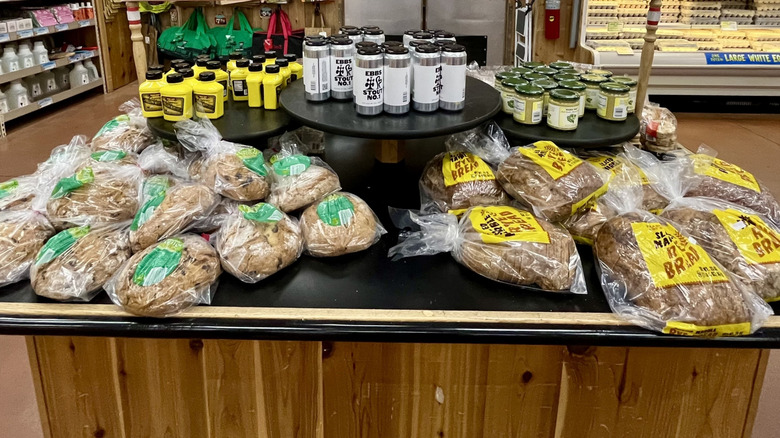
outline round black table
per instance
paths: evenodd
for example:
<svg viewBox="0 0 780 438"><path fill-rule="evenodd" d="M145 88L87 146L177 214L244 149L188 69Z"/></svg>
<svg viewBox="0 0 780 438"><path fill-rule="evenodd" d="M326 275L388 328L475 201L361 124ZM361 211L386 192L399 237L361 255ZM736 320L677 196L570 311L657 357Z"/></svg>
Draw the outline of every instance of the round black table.
<svg viewBox="0 0 780 438"><path fill-rule="evenodd" d="M612 146L630 140L635 137L639 130L639 122L637 117L632 114L623 122L612 122L599 118L594 111L586 110L585 115L579 120L577 129L573 131L560 131L548 127L544 121L537 125L525 125L515 122L511 116L504 113L499 114L494 120L510 140L526 144L541 140L550 140L560 147L573 148L600 148Z"/></svg>
<svg viewBox="0 0 780 438"><path fill-rule="evenodd" d="M247 102L234 102L232 98L225 102L224 115L218 119L210 120L222 135L224 140L232 142L250 145L259 145L269 137L283 133L291 121L289 116L282 109L272 110L266 110L258 108L249 108ZM174 129L174 122L167 121L162 118L148 119L148 126L155 135L175 142L176 136Z"/></svg>

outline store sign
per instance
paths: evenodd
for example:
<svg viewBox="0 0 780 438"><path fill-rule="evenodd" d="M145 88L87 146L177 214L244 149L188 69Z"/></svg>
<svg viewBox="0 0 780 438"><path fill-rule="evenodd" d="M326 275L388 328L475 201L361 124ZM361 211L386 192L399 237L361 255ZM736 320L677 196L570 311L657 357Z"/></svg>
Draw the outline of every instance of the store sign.
<svg viewBox="0 0 780 438"><path fill-rule="evenodd" d="M715 52L713 53L705 53L705 57L707 65L780 65L780 53L747 53Z"/></svg>

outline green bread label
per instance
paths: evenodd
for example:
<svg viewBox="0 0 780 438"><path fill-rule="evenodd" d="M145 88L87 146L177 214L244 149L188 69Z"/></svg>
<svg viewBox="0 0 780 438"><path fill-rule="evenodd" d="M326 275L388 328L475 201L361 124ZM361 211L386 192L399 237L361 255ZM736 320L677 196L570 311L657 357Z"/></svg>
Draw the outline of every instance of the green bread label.
<svg viewBox="0 0 780 438"><path fill-rule="evenodd" d="M135 216L131 226L131 230L135 231L152 217L158 206L162 203L165 198L170 182L168 178L164 176L155 176L150 178L144 183L143 194L144 203Z"/></svg>
<svg viewBox="0 0 780 438"><path fill-rule="evenodd" d="M334 195L326 196L317 206L317 213L321 221L330 226L348 226L354 216L354 205L348 198L342 195Z"/></svg>
<svg viewBox="0 0 780 438"><path fill-rule="evenodd" d="M182 253L184 247L183 240L178 238L170 238L161 243L147 254L139 263L133 275L133 282L140 286L151 286L159 283L172 273L178 266L180 262Z"/></svg>
<svg viewBox="0 0 780 438"><path fill-rule="evenodd" d="M241 148L236 154L242 161L246 167L259 175L263 176L267 176L267 171L262 153L258 150L254 148Z"/></svg>
<svg viewBox="0 0 780 438"><path fill-rule="evenodd" d="M51 198L56 199L61 198L84 185L94 181L94 174L91 167L86 167L70 177L60 179L55 186L52 192Z"/></svg>
<svg viewBox="0 0 780 438"><path fill-rule="evenodd" d="M92 159L99 162L109 162L121 160L127 156L127 153L123 151L111 150L101 151L92 153L91 156Z"/></svg>
<svg viewBox="0 0 780 438"><path fill-rule="evenodd" d="M253 206L239 205L239 210L245 219L261 223L275 223L281 220L284 216L282 212L272 205L267 203L259 203Z"/></svg>
<svg viewBox="0 0 780 438"><path fill-rule="evenodd" d="M126 115L120 115L111 120L105 124L101 128L94 137L95 139L103 134L119 127L121 124L129 122L130 118Z"/></svg>
<svg viewBox="0 0 780 438"><path fill-rule="evenodd" d="M90 226L83 226L65 230L57 234L47 241L38 253L35 260L36 267L50 262L70 248L78 239L88 234L90 230Z"/></svg>
<svg viewBox="0 0 780 438"><path fill-rule="evenodd" d="M302 155L295 155L278 159L273 164L273 169L278 175L289 176L299 175L309 168L311 164L311 160L308 156Z"/></svg>
<svg viewBox="0 0 780 438"><path fill-rule="evenodd" d="M5 198L18 189L20 183L16 180L10 180L0 184L0 199Z"/></svg>

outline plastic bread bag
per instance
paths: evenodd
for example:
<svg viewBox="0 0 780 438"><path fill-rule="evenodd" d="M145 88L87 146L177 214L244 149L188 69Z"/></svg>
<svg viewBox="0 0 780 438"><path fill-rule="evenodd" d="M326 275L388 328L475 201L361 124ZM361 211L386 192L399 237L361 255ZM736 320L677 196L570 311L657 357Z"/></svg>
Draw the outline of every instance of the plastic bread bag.
<svg viewBox="0 0 780 438"><path fill-rule="evenodd" d="M640 121L640 141L643 146L649 150L655 152L667 152L677 148L677 122L676 118L671 111L655 103L647 102L643 108Z"/></svg>
<svg viewBox="0 0 780 438"><path fill-rule="evenodd" d="M164 175L156 175L146 179L143 185L141 206L135 216L130 227L129 240L133 252L138 252L161 240L183 232L191 223L207 218L220 201L220 197L209 188L202 183L180 181Z"/></svg>
<svg viewBox="0 0 780 438"><path fill-rule="evenodd" d="M142 151L138 157L138 165L147 174L169 174L181 179L193 179L190 170L190 166L201 157L200 152L190 152L176 143L159 141ZM195 170L196 174L200 173L200 166Z"/></svg>
<svg viewBox="0 0 780 438"><path fill-rule="evenodd" d="M271 174L273 179L270 196L266 200L284 212L291 212L305 207L322 198L326 195L340 190L341 186L338 176L324 161L317 157L310 157L302 154L296 136L286 133L280 137L281 151L270 159Z"/></svg>
<svg viewBox="0 0 780 438"><path fill-rule="evenodd" d="M256 283L294 263L300 256L303 250L303 237L297 220L287 215L269 203L259 203L252 206L231 204L219 231L213 236L223 269L245 283Z"/></svg>
<svg viewBox="0 0 780 438"><path fill-rule="evenodd" d="M308 254L318 257L329 257L358 252L366 249L375 244L386 231L372 209L360 198L352 194L344 192L337 192L321 199L304 210L300 218L300 224L305 244L305 249Z"/></svg>
<svg viewBox="0 0 780 438"><path fill-rule="evenodd" d="M221 269L218 255L210 243L200 236L192 234L181 234L153 245L135 254L121 266L104 287L112 301L130 313L143 316L161 317L173 314L199 304L210 304L217 287L217 282Z"/></svg>
<svg viewBox="0 0 780 438"><path fill-rule="evenodd" d="M495 281L551 292L587 293L582 264L574 242L566 230L526 211L507 206L477 206L467 210L459 221L453 214L418 215L412 212L407 215L400 215L391 210L396 226L402 229L419 227L419 231L401 234L397 245L390 249L389 256L396 260L405 257L450 252L456 261L478 274Z"/></svg>
<svg viewBox="0 0 780 438"><path fill-rule="evenodd" d="M447 151L436 155L425 165L419 184L421 199L421 210L428 213L445 212L460 214L470 207L480 205L506 205L510 199L496 179L494 170L488 163L498 163L509 154L509 144L503 134L495 123L492 122L484 126L450 136L445 143Z"/></svg>
<svg viewBox="0 0 780 438"><path fill-rule="evenodd" d="M120 111L126 113L110 120L96 133L91 142L92 149L96 151L105 150L116 150L128 152L139 153L156 141L154 136L148 128L146 120L142 113L140 101L134 98L126 102L119 107Z"/></svg>
<svg viewBox="0 0 780 438"><path fill-rule="evenodd" d="M92 152L87 143L87 137L82 135L75 135L68 144L61 145L53 148L48 159L46 161L39 163L35 173L43 183L51 181L56 181L74 172L79 167L88 161Z"/></svg>
<svg viewBox="0 0 780 438"><path fill-rule="evenodd" d="M324 132L305 126L303 126L292 131L289 131L280 136L274 136L269 139L267 148L262 151L267 160L270 160L272 156L278 154L282 149L281 141L283 136L286 142L293 141L298 146L299 152L304 155L321 155L325 153L324 140Z"/></svg>
<svg viewBox="0 0 780 438"><path fill-rule="evenodd" d="M23 210L19 211L8 211L0 212L0 287L28 278L30 269L36 255L47 239L54 234L54 229L42 212L30 210Z"/></svg>
<svg viewBox="0 0 780 438"><path fill-rule="evenodd" d="M660 213L669 203L669 194L664 195L663 190L665 176L661 175L664 164L651 153L637 148L629 143L623 143L623 151L620 156L626 159L638 173L642 186L643 195L642 202L642 208L655 214Z"/></svg>
<svg viewBox="0 0 780 438"><path fill-rule="evenodd" d="M204 158L203 162L191 164L196 168L194 173L200 173L200 180L221 195L239 201L255 201L267 198L270 188L269 170L261 152L255 148L234 143L223 141L219 132L207 118L196 120L185 120L177 122L175 126L177 137L182 146L192 151L200 151Z"/></svg>
<svg viewBox="0 0 780 438"><path fill-rule="evenodd" d="M38 183L39 179L37 175L33 174L13 178L0 183L0 211L19 210L29 210L32 206L32 202L36 195L38 188Z"/></svg>
<svg viewBox="0 0 780 438"><path fill-rule="evenodd" d="M129 221L124 223L99 226L88 225L66 229L51 237L38 252L30 271L31 285L37 295L60 301L88 301L98 294L104 284L132 254L128 238Z"/></svg>
<svg viewBox="0 0 780 438"><path fill-rule="evenodd" d="M540 141L531 145L512 149L511 154L498 167L496 176L506 192L523 205L532 208L535 214L552 222L560 222L571 216L586 205L590 200L604 193L607 189L609 174L582 160L571 153L558 147L554 143L547 141Z"/></svg>
<svg viewBox="0 0 780 438"><path fill-rule="evenodd" d="M627 187L623 190L613 190L604 195L602 200L620 213L604 224L599 231L593 248L599 264L602 288L612 311L632 323L656 331L671 334L708 337L745 335L756 331L772 312L767 304L708 254L698 242L682 231L679 225L640 209L642 193L638 187Z"/></svg>

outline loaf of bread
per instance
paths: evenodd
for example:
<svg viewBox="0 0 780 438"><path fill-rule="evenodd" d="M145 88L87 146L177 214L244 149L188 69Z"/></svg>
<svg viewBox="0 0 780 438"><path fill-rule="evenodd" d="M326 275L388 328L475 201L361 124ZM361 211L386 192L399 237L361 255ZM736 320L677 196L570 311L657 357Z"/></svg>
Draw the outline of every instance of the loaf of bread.
<svg viewBox="0 0 780 438"><path fill-rule="evenodd" d="M460 211L475 206L500 205L508 203L509 198L496 180L493 170L479 157L468 152L446 152L437 155L427 163L420 180L421 203L423 211L436 211L445 213L451 211Z"/></svg>
<svg viewBox="0 0 780 438"><path fill-rule="evenodd" d="M269 195L270 185L266 168L263 162L263 155L256 149L233 144L234 148L225 148L223 152L209 156L203 164L202 175L202 181L221 195L239 201L255 201L264 199Z"/></svg>
<svg viewBox="0 0 780 438"><path fill-rule="evenodd" d="M32 202L36 195L36 191L38 187L38 178L34 175L28 175L19 177L0 183L0 211L11 211L28 210L32 207Z"/></svg>
<svg viewBox="0 0 780 438"><path fill-rule="evenodd" d="M321 159L297 154L278 158L273 162L273 184L267 201L276 206L284 212L291 212L305 207L322 198L326 195L337 191L341 188L338 176Z"/></svg>
<svg viewBox="0 0 780 438"><path fill-rule="evenodd" d="M103 126L93 138L91 143L92 149L96 151L110 150L139 153L149 146L155 143L155 137L148 128L146 120L143 116L140 107L140 102L134 101L130 101L120 106L120 110L127 113L112 119Z"/></svg>
<svg viewBox="0 0 780 438"><path fill-rule="evenodd" d="M385 231L369 206L361 199L355 195L343 192L338 192L324 198L305 209L301 216L300 225L304 238L306 251L311 255L319 257L331 257L365 250L378 241L381 236Z"/></svg>
<svg viewBox="0 0 780 438"><path fill-rule="evenodd" d="M54 229L44 215L33 211L27 210L23 211L8 211L0 213L0 286L17 282L28 277L30 268L38 252L44 244L46 240L54 234Z"/></svg>

